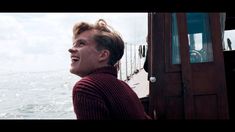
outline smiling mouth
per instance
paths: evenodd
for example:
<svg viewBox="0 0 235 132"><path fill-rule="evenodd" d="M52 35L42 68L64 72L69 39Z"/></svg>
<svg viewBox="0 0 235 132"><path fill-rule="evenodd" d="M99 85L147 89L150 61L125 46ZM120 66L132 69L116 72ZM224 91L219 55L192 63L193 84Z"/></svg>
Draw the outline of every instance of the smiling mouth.
<svg viewBox="0 0 235 132"><path fill-rule="evenodd" d="M77 62L81 59L80 58L75 56L71 56L72 63Z"/></svg>

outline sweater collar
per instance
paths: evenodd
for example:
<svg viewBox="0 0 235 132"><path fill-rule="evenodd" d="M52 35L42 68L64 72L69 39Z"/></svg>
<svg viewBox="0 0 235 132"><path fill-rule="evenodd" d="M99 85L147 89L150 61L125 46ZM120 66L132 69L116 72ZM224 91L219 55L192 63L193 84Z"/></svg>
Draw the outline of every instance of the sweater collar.
<svg viewBox="0 0 235 132"><path fill-rule="evenodd" d="M96 69L92 72L90 73L92 74L105 73L110 74L116 77L117 77L117 69L113 66L107 66L103 67Z"/></svg>

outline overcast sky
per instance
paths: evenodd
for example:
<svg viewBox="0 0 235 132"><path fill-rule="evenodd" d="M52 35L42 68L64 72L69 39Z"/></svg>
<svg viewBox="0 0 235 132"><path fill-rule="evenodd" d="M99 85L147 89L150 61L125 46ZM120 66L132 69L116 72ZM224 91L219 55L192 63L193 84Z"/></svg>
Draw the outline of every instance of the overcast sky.
<svg viewBox="0 0 235 132"><path fill-rule="evenodd" d="M125 42L132 43L145 43L145 40L147 32L147 13L0 13L0 73L11 72L33 72L59 70L64 70L69 69L70 63L69 52L67 51L72 45L72 29L74 24L79 21L85 21L93 23L102 18L106 20L109 25L110 25L121 34Z"/></svg>
<svg viewBox="0 0 235 132"><path fill-rule="evenodd" d="M68 50L72 45L72 29L74 24L79 21L85 21L93 23L102 18L106 20L109 25L110 25L121 34L124 41L129 43L136 44L146 44L145 40L147 33L147 13L0 13L0 73L15 72L34 72L47 71L64 70L69 69L70 65L70 58ZM235 31L227 31L224 37L225 39L230 38L232 42L233 49L235 49Z"/></svg>

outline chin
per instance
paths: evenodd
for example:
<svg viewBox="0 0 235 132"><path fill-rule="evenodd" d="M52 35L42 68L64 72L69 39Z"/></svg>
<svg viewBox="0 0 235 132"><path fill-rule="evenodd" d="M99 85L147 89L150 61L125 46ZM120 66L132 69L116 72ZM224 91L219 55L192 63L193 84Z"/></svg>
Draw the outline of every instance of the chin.
<svg viewBox="0 0 235 132"><path fill-rule="evenodd" d="M76 73L74 69L72 67L70 70L70 73L75 74Z"/></svg>
<svg viewBox="0 0 235 132"><path fill-rule="evenodd" d="M81 77L81 76L78 72L78 71L72 68L70 69L70 73L74 74Z"/></svg>

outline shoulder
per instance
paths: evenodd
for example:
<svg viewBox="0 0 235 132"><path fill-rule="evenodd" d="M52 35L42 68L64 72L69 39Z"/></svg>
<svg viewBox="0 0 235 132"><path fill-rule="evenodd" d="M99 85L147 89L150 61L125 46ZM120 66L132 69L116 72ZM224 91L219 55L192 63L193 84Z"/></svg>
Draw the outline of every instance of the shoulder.
<svg viewBox="0 0 235 132"><path fill-rule="evenodd" d="M106 77L99 75L90 75L92 76L87 76L83 78L76 83L74 87L74 89L81 89L85 90L83 89L88 89L93 90L102 88L105 83L103 82L106 82L104 78L106 78Z"/></svg>
<svg viewBox="0 0 235 132"><path fill-rule="evenodd" d="M102 73L100 74L95 74L88 76L85 77L80 80L75 84L74 89L76 91L86 90L98 92L105 91L111 87L109 86L112 86L119 83L116 82L120 82L116 78L111 75L107 74L102 74Z"/></svg>
<svg viewBox="0 0 235 132"><path fill-rule="evenodd" d="M76 83L73 88L73 95L75 95L75 94L80 96L93 97L97 97L99 93L100 93L98 89L99 89L99 85L98 87L97 82L94 78L90 77L85 77L83 78Z"/></svg>
<svg viewBox="0 0 235 132"><path fill-rule="evenodd" d="M94 77L92 77L88 76L90 77L85 77L78 81L75 85L75 87L79 87L82 88L95 86L97 81Z"/></svg>

